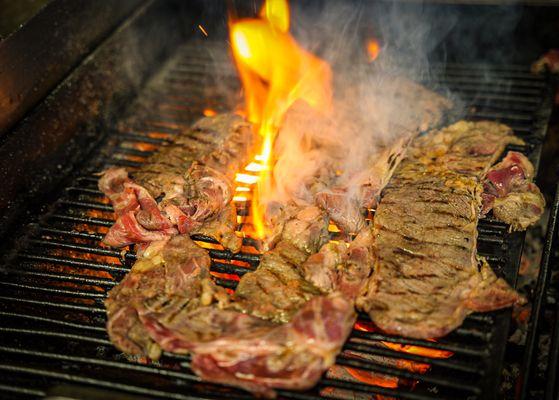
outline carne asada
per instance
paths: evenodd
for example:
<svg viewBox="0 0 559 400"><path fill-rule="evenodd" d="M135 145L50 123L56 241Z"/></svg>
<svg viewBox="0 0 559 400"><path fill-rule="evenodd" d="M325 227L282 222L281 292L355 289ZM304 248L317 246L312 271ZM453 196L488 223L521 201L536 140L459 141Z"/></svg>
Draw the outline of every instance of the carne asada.
<svg viewBox="0 0 559 400"><path fill-rule="evenodd" d="M192 369L204 379L237 386L267 397L274 397L273 388L305 389L313 386L327 368L331 366L350 332L356 317L352 303L336 291L326 296L316 295L304 303L293 315L288 323L279 324L234 310L226 291L214 284L209 275L210 258L205 250L196 246L187 235L178 235L164 241L154 242L144 250L130 272L118 286L111 290L106 301L108 316L107 328L112 342L120 349L131 354L145 355L157 360L162 350L192 355Z"/></svg>
<svg viewBox="0 0 559 400"><path fill-rule="evenodd" d="M488 265L476 255L477 227L481 207L482 179L508 143L521 143L507 126L498 123L461 121L448 127L416 139L385 190L376 211L373 227L375 268L369 280L366 293L358 299L358 306L369 314L374 323L387 332L417 338L429 338L443 336L461 324L466 316L475 311L486 311L509 306L523 300L503 279L497 277Z"/></svg>
<svg viewBox="0 0 559 400"><path fill-rule="evenodd" d="M233 236L237 218L233 207L226 210L232 198L234 175L248 160L252 139L251 126L238 116L231 113L201 119L189 129L179 134L171 144L164 146L154 154L136 171L129 173L122 168L113 168L104 172L99 182L99 188L110 198L118 219L104 239L105 244L117 247L135 243L159 240L180 233L200 231L219 240L225 238L227 247L233 251L240 250L240 239ZM214 232L202 224L213 219L231 219L229 224L212 224L218 231Z"/></svg>
<svg viewBox="0 0 559 400"><path fill-rule="evenodd" d="M330 242L323 245L319 252L310 256L307 261L302 264L301 269L306 280L311 283L325 293L329 293L333 291L338 291L344 294L347 299L354 299L361 290L371 272L372 262L372 250L373 238L369 226L363 228L352 242L348 244L344 242Z"/></svg>
<svg viewBox="0 0 559 400"><path fill-rule="evenodd" d="M347 234L359 232L365 225L364 211L373 208L376 204L382 189L386 185L395 169L405 154L405 150L410 138L402 138L395 141L392 145L373 157L369 166L362 171L354 174L344 185L346 187L337 187L318 192L315 197L316 203L326 211L331 219L341 231ZM349 191L349 187L358 189Z"/></svg>

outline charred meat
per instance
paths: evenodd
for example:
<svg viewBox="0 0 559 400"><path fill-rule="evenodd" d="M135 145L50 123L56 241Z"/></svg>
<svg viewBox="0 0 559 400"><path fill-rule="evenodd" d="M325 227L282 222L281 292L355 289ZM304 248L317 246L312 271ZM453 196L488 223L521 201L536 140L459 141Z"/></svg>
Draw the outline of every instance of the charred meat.
<svg viewBox="0 0 559 400"><path fill-rule="evenodd" d="M381 192L404 155L409 142L421 132L434 128L442 122L444 114L454 106L449 99L403 77L385 76L372 86L368 107L376 111L372 117L366 118L358 129L370 129L371 125L380 131L377 137L384 142L380 152L371 152L355 171L346 171L335 184L315 195L317 203L327 211L330 217L344 233L358 233L364 225L363 214L366 208L373 208L376 204ZM378 147L377 143L371 149ZM384 130L392 132L387 134Z"/></svg>

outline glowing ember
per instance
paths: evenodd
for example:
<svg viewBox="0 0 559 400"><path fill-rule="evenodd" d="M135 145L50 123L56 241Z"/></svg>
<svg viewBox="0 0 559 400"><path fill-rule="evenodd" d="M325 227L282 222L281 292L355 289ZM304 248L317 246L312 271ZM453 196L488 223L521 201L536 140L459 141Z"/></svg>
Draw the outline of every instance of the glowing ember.
<svg viewBox="0 0 559 400"><path fill-rule="evenodd" d="M404 345L396 343L386 342L381 342L386 346L394 350L402 352L424 356L432 358L447 358L452 357L453 353L449 351L435 349L424 347L409 345ZM434 338L429 340L435 342Z"/></svg>
<svg viewBox="0 0 559 400"><path fill-rule="evenodd" d="M398 387L398 383L399 381L397 377L386 376L367 371L346 367L346 371L347 370L351 376L360 382L365 383L371 385L384 387L389 388L394 388Z"/></svg>
<svg viewBox="0 0 559 400"><path fill-rule="evenodd" d="M210 108L207 108L203 110L203 115L207 117L215 116L217 113L216 111Z"/></svg>
<svg viewBox="0 0 559 400"><path fill-rule="evenodd" d="M289 32L289 8L286 0L270 0L265 2L260 13L260 18L243 19L230 23L230 36L233 53L244 90L247 119L254 124L261 138L260 152L254 159L261 162L260 177L252 206L253 221L256 236L262 238L266 234L263 219L263 204L261 195L269 191L273 185L269 166L273 163L272 151L274 140L286 111L299 98L323 113L331 110L331 70L327 63L301 48Z"/></svg>
<svg viewBox="0 0 559 400"><path fill-rule="evenodd" d="M203 33L203 35L207 37L208 35L207 31L205 29L202 25L198 25L199 30Z"/></svg>
<svg viewBox="0 0 559 400"><path fill-rule="evenodd" d="M419 355L434 358L447 358L451 357L454 353L450 351L435 349L424 347L409 345L405 345L386 341L382 341L383 345L396 351ZM375 331L376 329L373 324L368 322L358 321L355 325L355 329L368 332ZM436 342L436 339L427 339L432 342Z"/></svg>
<svg viewBox="0 0 559 400"><path fill-rule="evenodd" d="M368 41L366 47L367 52L369 57L369 62L376 60L380 52L380 46L379 42L375 39L373 38Z"/></svg>

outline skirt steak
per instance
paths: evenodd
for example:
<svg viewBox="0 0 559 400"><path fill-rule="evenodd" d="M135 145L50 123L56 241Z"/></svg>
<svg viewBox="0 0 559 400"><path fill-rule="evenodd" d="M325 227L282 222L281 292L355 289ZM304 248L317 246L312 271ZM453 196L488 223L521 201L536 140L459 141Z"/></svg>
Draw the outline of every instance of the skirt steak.
<svg viewBox="0 0 559 400"><path fill-rule="evenodd" d="M459 326L467 315L476 311L488 311L509 306L523 300L503 279L497 277L485 261L476 253L477 225L481 210L484 176L508 143L522 143L506 125L489 122L461 122L418 138L411 144L406 157L397 169L385 190L376 211L373 229L375 267L364 294L358 300L358 306L369 314L372 320L386 332L417 338L430 338L443 336Z"/></svg>

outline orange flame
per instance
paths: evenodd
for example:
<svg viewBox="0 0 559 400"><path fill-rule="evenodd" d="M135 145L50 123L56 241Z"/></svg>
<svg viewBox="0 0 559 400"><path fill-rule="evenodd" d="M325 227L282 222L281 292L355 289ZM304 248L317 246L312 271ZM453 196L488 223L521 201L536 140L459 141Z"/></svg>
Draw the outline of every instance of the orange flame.
<svg viewBox="0 0 559 400"><path fill-rule="evenodd" d="M203 110L203 115L207 117L211 117L216 115L217 113L216 111L210 108L207 108Z"/></svg>
<svg viewBox="0 0 559 400"><path fill-rule="evenodd" d="M380 44L377 39L372 38L367 42L366 47L367 52L369 57L369 62L376 60L380 52Z"/></svg>
<svg viewBox="0 0 559 400"><path fill-rule="evenodd" d="M294 102L300 99L322 112L328 112L331 107L331 70L327 63L303 49L289 33L290 16L287 0L268 0L263 5L259 18L243 19L230 23L230 36L233 54L244 90L246 113L248 118L255 126L261 138L260 152L255 158L262 166L259 172L258 185L252 205L253 222L256 236L262 238L266 233L263 217L261 195L272 188L270 169L273 144L285 113Z"/></svg>

